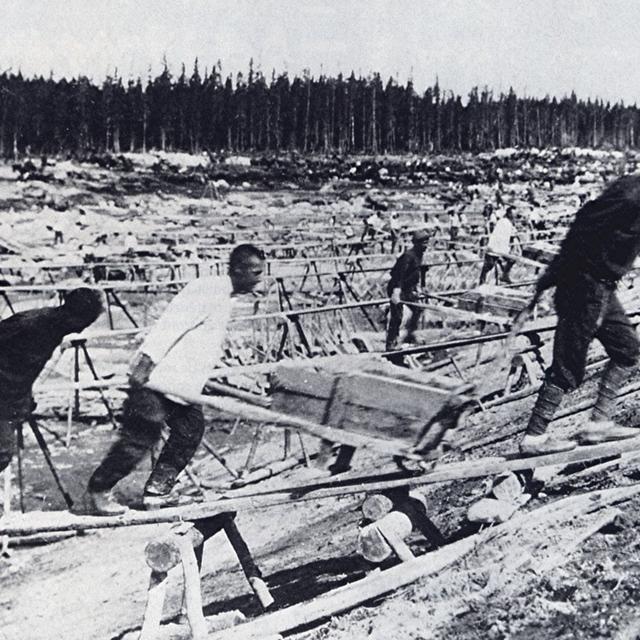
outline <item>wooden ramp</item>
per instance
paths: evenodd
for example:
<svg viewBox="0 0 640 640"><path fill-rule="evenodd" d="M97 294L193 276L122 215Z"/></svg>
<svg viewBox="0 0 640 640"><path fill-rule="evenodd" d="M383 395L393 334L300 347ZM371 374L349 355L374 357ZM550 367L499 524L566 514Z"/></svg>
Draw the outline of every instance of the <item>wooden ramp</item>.
<svg viewBox="0 0 640 640"><path fill-rule="evenodd" d="M65 511L33 512L22 514L13 513L0 519L0 535L18 536L53 531L86 530L185 521L195 521L228 512L267 508L299 501L325 499L348 495L372 493L403 487L418 487L423 485L490 476L512 471L518 471L547 466L565 465L598 460L632 451L640 451L640 436L634 438L611 443L580 447L568 452L529 457L495 457L438 465L430 471L416 475L398 473L383 475L380 470L374 475L342 474L324 482L293 485L266 491L236 493L217 500L152 511L140 511L132 510L120 516L104 516L76 515Z"/></svg>

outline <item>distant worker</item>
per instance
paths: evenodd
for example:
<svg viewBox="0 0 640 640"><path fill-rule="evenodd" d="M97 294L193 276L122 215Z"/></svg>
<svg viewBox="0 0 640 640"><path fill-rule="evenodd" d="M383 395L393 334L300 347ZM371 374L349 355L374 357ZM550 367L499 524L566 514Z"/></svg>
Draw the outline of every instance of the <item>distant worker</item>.
<svg viewBox="0 0 640 640"><path fill-rule="evenodd" d="M353 239L355 236L355 231L353 227L351 219L349 217L344 223L344 231L345 237L349 240Z"/></svg>
<svg viewBox="0 0 640 640"><path fill-rule="evenodd" d="M484 283L489 272L495 267L499 270L499 279L503 282L508 284L511 283L510 272L515 262L504 255L496 255L499 254L507 254L511 253L512 245L518 241L514 224L515 211L513 207L509 207L504 216L498 219L492 232L490 233L485 253L484 260L479 280L480 285Z"/></svg>
<svg viewBox="0 0 640 640"><path fill-rule="evenodd" d="M390 272L390 280L387 286L387 293L390 299L389 316L386 339L386 351L398 349L398 340L403 317L404 303L418 302L421 291L421 269L423 256L431 236L427 230L420 229L415 231L412 236L412 247L399 256ZM410 314L406 324L406 335L405 342L415 342L415 334L422 312L420 308L409 305L408 309Z"/></svg>
<svg viewBox="0 0 640 640"><path fill-rule="evenodd" d="M181 392L191 397L200 395L210 375L220 359L227 328L238 295L252 292L261 280L264 266L264 254L252 244L242 244L234 248L230 254L228 276L203 277L192 281L174 297L162 315L146 336L133 361L129 377L130 388L125 401L121 434L91 477L88 486L87 509L99 515L117 515L128 510L112 498L111 491L116 484L130 473L160 439L163 425L169 426L170 434L145 485L142 504L148 509L169 506L180 500L171 493L178 477L194 455L201 441L205 425L201 404L191 404L180 397ZM171 390L176 394L160 392L147 388L148 384Z"/></svg>
<svg viewBox="0 0 640 640"><path fill-rule="evenodd" d="M391 242L390 253L394 253L398 240L401 228L401 222L400 224L399 214L394 210L390 215L388 220L385 225L385 229L388 230L389 236Z"/></svg>
<svg viewBox="0 0 640 640"><path fill-rule="evenodd" d="M128 231L124 238L124 248L125 252L133 252L137 251L139 247L137 238L132 231Z"/></svg>
<svg viewBox="0 0 640 640"><path fill-rule="evenodd" d="M62 305L28 310L17 313L0 322L0 472L8 466L16 449L16 432L21 423L28 419L35 407L32 390L32 386L56 348L68 334L80 332L93 323L99 316L102 310L101 293L95 290L83 287L71 290L66 294Z"/></svg>
<svg viewBox="0 0 640 640"><path fill-rule="evenodd" d="M62 229L58 226L46 225L47 230L53 233L53 246L60 244L64 244L64 234Z"/></svg>
<svg viewBox="0 0 640 640"><path fill-rule="evenodd" d="M483 216L485 229L484 230L485 236L488 236L492 232L495 225L498 219L496 213L492 204L487 202L483 210Z"/></svg>
<svg viewBox="0 0 640 640"><path fill-rule="evenodd" d="M451 210L447 213L449 213L448 225L449 229L449 245L448 243L449 250L455 250L457 242L460 238L460 234L467 223L467 217L463 211Z"/></svg>
<svg viewBox="0 0 640 640"><path fill-rule="evenodd" d="M383 230L385 222L380 212L379 211L375 211L365 219L363 231L360 240L363 241L368 238L369 239L374 240Z"/></svg>
<svg viewBox="0 0 640 640"><path fill-rule="evenodd" d="M448 248L451 250L455 249L455 246L459 236L460 232L461 223L459 214L454 210L450 210L448 213L448 221L449 239Z"/></svg>
<svg viewBox="0 0 640 640"><path fill-rule="evenodd" d="M545 433L565 393L575 390L583 381L589 344L597 338L610 358L601 377L596 402L589 421L578 438L581 443L592 444L640 435L640 430L616 425L612 420L616 397L622 385L637 364L640 352L638 337L615 292L617 283L631 268L640 250L640 174L623 177L610 184L598 198L587 202L576 214L556 257L537 282L535 294L527 310L531 310L544 290L555 287L555 305L558 318L554 339L553 360L540 390L524 436L520 444L521 451L526 454L543 454L563 451L575 447L574 441L554 438Z"/></svg>

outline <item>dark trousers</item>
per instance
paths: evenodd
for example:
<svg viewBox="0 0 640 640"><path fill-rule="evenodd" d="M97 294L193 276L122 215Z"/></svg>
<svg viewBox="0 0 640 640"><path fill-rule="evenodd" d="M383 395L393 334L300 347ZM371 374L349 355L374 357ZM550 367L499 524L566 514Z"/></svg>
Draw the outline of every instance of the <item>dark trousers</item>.
<svg viewBox="0 0 640 640"><path fill-rule="evenodd" d="M508 283L511 283L510 272L514 264L514 260L493 255L486 252L479 280L479 284L483 284L485 281L488 274L496 264L501 271L500 276L501 281Z"/></svg>
<svg viewBox="0 0 640 640"><path fill-rule="evenodd" d="M4 471L9 465L16 450L16 432L22 421L21 419L4 418L0 418L0 472Z"/></svg>
<svg viewBox="0 0 640 640"><path fill-rule="evenodd" d="M129 474L160 439L163 423L167 424L170 430L170 435L162 450L145 487L145 494L164 494L169 492L175 483L177 477L191 459L200 443L204 432L204 419L201 405L183 405L172 401L157 393L145 389L138 392L132 392L126 402L124 407L121 433L89 481L89 491L98 492L112 489L116 483Z"/></svg>
<svg viewBox="0 0 640 640"><path fill-rule="evenodd" d="M11 400L5 404L0 405L0 472L7 468L16 452L17 446L17 433L18 429L24 421L28 419L35 409L36 405L30 393L21 398Z"/></svg>
<svg viewBox="0 0 640 640"><path fill-rule="evenodd" d="M402 321L404 304L396 304L390 303L389 312L389 316L386 340L386 346L387 350L393 349L398 338ZM406 324L407 336L408 341L413 340L414 334L417 328L422 313L422 309L409 305L410 316Z"/></svg>
<svg viewBox="0 0 640 640"><path fill-rule="evenodd" d="M554 338L553 361L546 375L547 381L567 392L575 389L583 382L589 345L595 338L600 341L612 363L622 367L631 367L637 364L640 353L640 346L637 334L615 293L614 285L601 282L585 274L581 274L568 283L563 283L557 287L555 299L558 322Z"/></svg>

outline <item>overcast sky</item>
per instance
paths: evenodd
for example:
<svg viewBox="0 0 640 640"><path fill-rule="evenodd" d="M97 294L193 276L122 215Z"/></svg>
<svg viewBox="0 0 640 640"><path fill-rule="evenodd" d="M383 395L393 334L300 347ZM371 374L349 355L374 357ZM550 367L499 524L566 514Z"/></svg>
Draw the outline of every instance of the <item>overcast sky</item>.
<svg viewBox="0 0 640 640"><path fill-rule="evenodd" d="M580 96L640 103L640 0L0 0L0 69L22 70L25 75L54 73L54 77L87 75L99 82L116 68L121 76L127 77L159 72L164 54L175 73L184 61L189 71L198 56L202 70L221 60L224 74L247 70L249 59L270 78L272 69L297 74L308 67L313 75L379 71L385 80L391 75L403 82L411 75L419 92L438 77L442 87L464 95L475 85L506 91L512 85L519 94L563 96L573 89Z"/></svg>

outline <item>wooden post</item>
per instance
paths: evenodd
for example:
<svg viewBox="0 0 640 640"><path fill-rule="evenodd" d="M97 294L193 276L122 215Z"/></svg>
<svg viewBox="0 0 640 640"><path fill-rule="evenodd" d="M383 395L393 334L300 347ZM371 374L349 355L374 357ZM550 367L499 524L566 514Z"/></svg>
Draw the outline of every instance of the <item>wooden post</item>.
<svg viewBox="0 0 640 640"><path fill-rule="evenodd" d="M160 626L164 602L166 594L167 576L167 572L159 572L152 570L151 575L145 611L139 640L156 640Z"/></svg>
<svg viewBox="0 0 640 640"><path fill-rule="evenodd" d="M73 500L67 491L60 477L54 464L47 444L43 436L35 419L32 416L28 418L28 423L36 439L38 445L45 459L45 461L50 470L55 482L69 509L74 505Z"/></svg>
<svg viewBox="0 0 640 640"><path fill-rule="evenodd" d="M72 429L73 417L74 389L74 385L72 384L69 390L68 406L67 415L67 426L65 438L65 444L66 448L70 448L71 433ZM73 357L70 361L70 380L73 381L74 373L74 362Z"/></svg>
<svg viewBox="0 0 640 640"><path fill-rule="evenodd" d="M285 428L284 431L283 455L283 460L285 460L290 456L291 442L291 431L289 428Z"/></svg>
<svg viewBox="0 0 640 640"><path fill-rule="evenodd" d="M12 492L11 473L11 465L8 465L4 471L3 515L4 518L9 517L11 510L11 496ZM1 537L1 544L0 555L7 558L10 554L9 547L10 538L7 534Z"/></svg>
<svg viewBox="0 0 640 640"><path fill-rule="evenodd" d="M79 372L80 368L79 361L79 352L80 346L77 340L72 343L74 351L73 359L74 363L74 373L73 380L76 386L79 382ZM79 389L76 388L74 392L74 404L73 415L77 418L80 412L80 395Z"/></svg>
<svg viewBox="0 0 640 640"><path fill-rule="evenodd" d="M253 559L250 551L239 531L234 520L235 514L228 514L224 525L224 529L228 539L236 554L247 579L252 589L265 610L273 604L274 600L269 591L267 586L262 579L262 574Z"/></svg>
<svg viewBox="0 0 640 640"><path fill-rule="evenodd" d="M194 640L205 640L207 635L207 627L202 608L199 569L194 547L201 547L205 536L190 523L181 523L171 529L169 533L149 542L145 548L145 559L152 572L143 631L147 625L147 636L140 636L146 640L154 638L160 623L160 618L166 590L166 573L181 561L183 568L186 611Z"/></svg>
<svg viewBox="0 0 640 640"><path fill-rule="evenodd" d="M23 422L17 423L16 438L17 444L16 448L17 468L18 472L17 477L19 492L19 505L21 513L25 513L24 494L23 460L24 448L24 443Z"/></svg>
<svg viewBox="0 0 640 640"><path fill-rule="evenodd" d="M208 634L208 630L202 607L202 599L199 569L192 541L183 536L178 536L177 541L182 563L184 579L184 598L187 616L191 628L193 640L206 640Z"/></svg>

